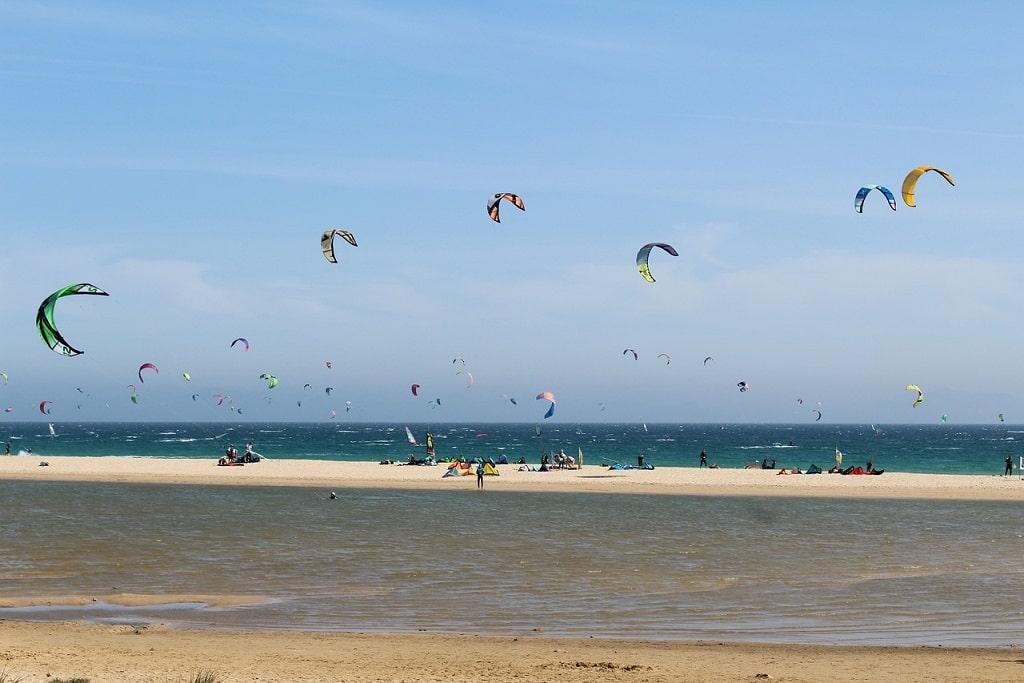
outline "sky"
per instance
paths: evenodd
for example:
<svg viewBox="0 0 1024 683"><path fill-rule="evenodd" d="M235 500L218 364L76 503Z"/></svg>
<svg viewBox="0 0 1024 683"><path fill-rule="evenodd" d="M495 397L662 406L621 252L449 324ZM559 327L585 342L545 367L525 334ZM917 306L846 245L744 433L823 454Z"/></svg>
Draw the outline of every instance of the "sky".
<svg viewBox="0 0 1024 683"><path fill-rule="evenodd" d="M1016 3L859 3L856 9L825 3L548 2L508 5L467 2L0 2L0 367L11 379L0 387L1 420L238 420L210 398L228 393L251 420L314 420L405 421L538 421L547 407L533 395L550 389L559 399L554 422L810 422L818 402L827 422L993 422L997 413L1024 423L1024 320L1017 303L1024 277L1019 166L1024 151L1021 25L1024 7ZM74 282L94 282L112 296L66 298L57 307L58 326L83 355L66 359L47 349L34 330L35 311L48 293ZM852 201L859 186L877 182L897 191L908 169L938 165L956 177L955 189L931 173L920 181L917 207L890 210L876 193L856 215ZM327 264L319 250L320 233L331 226L352 230L360 246L338 243L339 264ZM653 254L654 284L635 272L635 252L647 242L670 242L680 255ZM528 211L503 206L500 226L487 219L485 203L494 192L521 194ZM143 361L160 366L131 404L127 387ZM477 382L468 390L450 360L462 356ZM925 388L926 404L914 410L908 382ZM280 387L266 392L261 372L278 375ZM239 336L250 339L251 352L227 348ZM50 418L35 410L42 399L54 400Z"/></svg>

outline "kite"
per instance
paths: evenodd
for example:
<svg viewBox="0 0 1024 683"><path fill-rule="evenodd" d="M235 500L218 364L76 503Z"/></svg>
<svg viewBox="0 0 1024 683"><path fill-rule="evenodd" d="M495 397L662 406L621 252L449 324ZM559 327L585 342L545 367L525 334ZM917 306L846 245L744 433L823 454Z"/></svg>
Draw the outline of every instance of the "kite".
<svg viewBox="0 0 1024 683"><path fill-rule="evenodd" d="M997 415L997 419L1002 423L1005 422L1004 414L1000 413Z"/></svg>
<svg viewBox="0 0 1024 683"><path fill-rule="evenodd" d="M250 345L247 339L243 338L237 338L230 343L230 349L240 342L244 345L244 351L247 352L250 350Z"/></svg>
<svg viewBox="0 0 1024 683"><path fill-rule="evenodd" d="M351 401L347 401L345 402L346 406L346 413L348 413L351 411L352 403Z"/></svg>
<svg viewBox="0 0 1024 683"><path fill-rule="evenodd" d="M193 395L192 393L192 399L194 402L198 400L199 394L194 393Z"/></svg>
<svg viewBox="0 0 1024 683"><path fill-rule="evenodd" d="M671 359L669 355L665 353L662 353L657 356L659 358L665 357L665 363L666 365L670 365L671 361Z"/></svg>
<svg viewBox="0 0 1024 683"><path fill-rule="evenodd" d="M452 359L452 364L460 363L463 366L465 366L465 363L464 359L460 357L457 357Z"/></svg>
<svg viewBox="0 0 1024 683"><path fill-rule="evenodd" d="M487 202L487 209L489 217L495 222L500 223L499 204L502 199L506 200L520 210L525 211L525 205L523 201L518 195L511 193L497 193Z"/></svg>
<svg viewBox="0 0 1024 683"><path fill-rule="evenodd" d="M510 396L506 394L502 394L502 399L508 400L512 405L518 405L518 404L515 398Z"/></svg>
<svg viewBox="0 0 1024 683"><path fill-rule="evenodd" d="M421 385L415 383L411 385L411 392L414 397L418 395L418 391Z"/></svg>
<svg viewBox="0 0 1024 683"><path fill-rule="evenodd" d="M325 367L328 369L332 369L333 365L332 361L325 361Z"/></svg>
<svg viewBox="0 0 1024 683"><path fill-rule="evenodd" d="M311 388L311 384L307 383L303 386L304 391L305 390L310 390Z"/></svg>
<svg viewBox="0 0 1024 683"><path fill-rule="evenodd" d="M7 413L11 413L15 410L13 406L8 406L10 407L5 408L4 412Z"/></svg>
<svg viewBox="0 0 1024 683"><path fill-rule="evenodd" d="M796 400L799 405L802 405L804 402L805 401L801 398L797 398Z"/></svg>
<svg viewBox="0 0 1024 683"><path fill-rule="evenodd" d="M705 366L710 362L714 362L714 358L710 356L706 357L705 357L703 361L703 365Z"/></svg>
<svg viewBox="0 0 1024 683"><path fill-rule="evenodd" d="M459 370L455 375L465 374L467 377L467 389L471 387L475 384L475 379L472 373L468 371L464 370Z"/></svg>
<svg viewBox="0 0 1024 683"><path fill-rule="evenodd" d="M437 406L441 406L442 405L441 400L440 398L436 398L434 401L434 402Z"/></svg>
<svg viewBox="0 0 1024 683"><path fill-rule="evenodd" d="M333 409L331 409L329 415L332 419L336 417L336 411Z"/></svg>
<svg viewBox="0 0 1024 683"><path fill-rule="evenodd" d="M137 393L133 391L130 396L130 400L131 400L133 404L138 404L138 395Z"/></svg>
<svg viewBox="0 0 1024 683"><path fill-rule="evenodd" d="M877 190L884 195L889 205L893 211L897 211L897 202L892 192L886 187L879 185L867 185L860 188L857 193L855 199L855 210L859 213L863 213L863 208L865 199L872 190Z"/></svg>
<svg viewBox="0 0 1024 683"><path fill-rule="evenodd" d="M278 385L279 381L275 376L270 373L262 373L259 377L267 382L267 389L273 389Z"/></svg>
<svg viewBox="0 0 1024 683"><path fill-rule="evenodd" d="M916 186L920 177L927 172L934 171L943 177L951 186L955 186L953 177L947 172L936 167L926 166L921 166L909 172L903 182L901 191L903 200L908 207L916 207L915 192Z"/></svg>
<svg viewBox="0 0 1024 683"><path fill-rule="evenodd" d="M812 410L811 412L818 414L815 420L817 422L821 420L822 418L822 412L819 410Z"/></svg>
<svg viewBox="0 0 1024 683"><path fill-rule="evenodd" d="M183 380L187 382L191 382L192 378L190 372L186 371L182 373Z"/></svg>
<svg viewBox="0 0 1024 683"><path fill-rule="evenodd" d="M636 266L643 279L652 283L656 281L651 273L648 261L650 253L654 247L658 247L672 256L678 256L678 252L670 245L663 243L648 243L639 250L636 257Z"/></svg>
<svg viewBox="0 0 1024 683"><path fill-rule="evenodd" d="M4 385L8 385L8 373L5 371L0 371L0 378L2 378Z"/></svg>
<svg viewBox="0 0 1024 683"><path fill-rule="evenodd" d="M89 283L80 283L63 287L50 295L40 304L36 318L36 327L41 337L50 349L62 355L69 356L79 355L84 352L71 346L57 328L54 319L54 309L57 301L61 298L72 295L86 295L109 296L106 292Z"/></svg>
<svg viewBox="0 0 1024 683"><path fill-rule="evenodd" d="M329 396L334 389L333 387L329 387L329 386L325 388L325 394Z"/></svg>
<svg viewBox="0 0 1024 683"><path fill-rule="evenodd" d="M913 404L914 409L919 406L923 403L924 397L924 393L920 387L916 385L912 384L908 384L905 388L906 392L907 391L917 392L917 396Z"/></svg>
<svg viewBox="0 0 1024 683"><path fill-rule="evenodd" d="M223 394L217 394L213 395L213 397L217 402L218 406L223 404L225 397Z"/></svg>
<svg viewBox="0 0 1024 683"><path fill-rule="evenodd" d="M746 381L741 381L737 383L737 386L740 392L743 393L747 392L749 388L749 387Z"/></svg>
<svg viewBox="0 0 1024 683"><path fill-rule="evenodd" d="M625 355L632 354L634 358L634 360L638 360L638 355L636 351L628 348L623 350L622 354Z"/></svg>
<svg viewBox="0 0 1024 683"><path fill-rule="evenodd" d="M45 401L41 401L38 407L39 411L43 414L49 415L51 412L49 405L53 402L48 400L43 400Z"/></svg>
<svg viewBox="0 0 1024 683"><path fill-rule="evenodd" d="M948 422L949 418L948 414L943 414L940 419L940 422L944 424Z"/></svg>
<svg viewBox="0 0 1024 683"><path fill-rule="evenodd" d="M141 383L144 383L144 379L142 373L143 369L149 369L153 370L159 374L159 368L153 364L148 362L141 365L138 370L138 376Z"/></svg>
<svg viewBox="0 0 1024 683"><path fill-rule="evenodd" d="M351 232L339 229L328 229L323 234L321 238L321 246L322 252L327 261L331 263L337 263L334 246L334 236L340 236L353 247L358 247L355 237Z"/></svg>
<svg viewBox="0 0 1024 683"><path fill-rule="evenodd" d="M534 398L537 400L546 400L550 402L550 407L544 415L543 419L547 419L553 416L555 410L556 400L554 394L549 391L542 391Z"/></svg>

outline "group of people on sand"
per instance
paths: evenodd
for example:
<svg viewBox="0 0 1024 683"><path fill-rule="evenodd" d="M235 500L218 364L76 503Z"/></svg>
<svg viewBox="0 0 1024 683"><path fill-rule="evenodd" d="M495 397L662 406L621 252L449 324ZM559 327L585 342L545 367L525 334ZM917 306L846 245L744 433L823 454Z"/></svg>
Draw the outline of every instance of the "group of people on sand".
<svg viewBox="0 0 1024 683"><path fill-rule="evenodd" d="M253 451L253 443L246 443L244 452L240 457L237 450L233 445L229 445L226 450L224 456L219 459L218 465L222 466L235 465L241 465L247 463L260 462L261 456Z"/></svg>

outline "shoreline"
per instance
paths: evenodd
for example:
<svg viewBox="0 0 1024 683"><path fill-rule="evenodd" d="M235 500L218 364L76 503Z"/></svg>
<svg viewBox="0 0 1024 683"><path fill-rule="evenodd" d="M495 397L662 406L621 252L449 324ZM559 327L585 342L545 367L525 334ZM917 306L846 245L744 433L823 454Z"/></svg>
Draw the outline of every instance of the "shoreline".
<svg viewBox="0 0 1024 683"><path fill-rule="evenodd" d="M604 467L589 464L578 470L555 470L548 472L518 472L518 465L498 465L500 476L486 477L484 491L551 492L732 496L791 496L834 498L931 499L1024 502L1024 482L1016 476L906 473L888 472L880 476L830 475L779 475L776 470L717 469L686 467L660 467L654 470L610 471ZM438 490L475 490L475 476L442 479L446 466L406 466L361 462L289 459L265 460L240 467L218 467L213 459L112 456L61 456L19 455L0 457L0 481L44 481L179 485L284 486L334 489L359 488ZM38 466L45 459L47 467Z"/></svg>
<svg viewBox="0 0 1024 683"><path fill-rule="evenodd" d="M178 681L198 672L209 672L225 683L256 680L321 681L325 680L366 681L548 681L556 679L568 683L591 681L713 681L766 680L807 681L932 680L939 670L944 680L999 681L1014 680L1021 675L1024 656L1019 649L876 646L788 645L740 643L550 638L540 635L512 637L436 634L204 631L163 626L100 625L71 622L30 622L0 620L1 670L26 683L79 676L95 680Z"/></svg>

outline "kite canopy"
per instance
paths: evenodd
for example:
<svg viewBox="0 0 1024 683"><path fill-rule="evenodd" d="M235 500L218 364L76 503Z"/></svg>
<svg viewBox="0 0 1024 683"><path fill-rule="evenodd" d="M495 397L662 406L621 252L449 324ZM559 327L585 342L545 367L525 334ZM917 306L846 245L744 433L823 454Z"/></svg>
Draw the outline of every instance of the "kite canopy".
<svg viewBox="0 0 1024 683"><path fill-rule="evenodd" d="M523 201L518 195L511 193L497 193L487 202L487 209L489 217L495 222L500 223L499 204L502 199L506 200L520 210L525 211L525 205Z"/></svg>
<svg viewBox="0 0 1024 683"><path fill-rule="evenodd" d="M277 377L270 373L262 373L259 377L267 382L267 389L273 389L280 383Z"/></svg>
<svg viewBox="0 0 1024 683"><path fill-rule="evenodd" d="M418 392L421 385L415 383L411 385L411 392L413 396L418 396Z"/></svg>
<svg viewBox="0 0 1024 683"><path fill-rule="evenodd" d="M737 383L737 386L740 392L743 393L747 392L749 389L749 387L746 381L741 381Z"/></svg>
<svg viewBox="0 0 1024 683"><path fill-rule="evenodd" d="M636 264L639 272L644 279L649 282L655 282L648 263L650 254L653 248L658 247L674 257L679 255L675 248L668 244L662 243L648 243L639 250L636 257Z"/></svg>
<svg viewBox="0 0 1024 683"><path fill-rule="evenodd" d="M150 369L158 373L159 373L158 367L152 363L144 363L139 367L138 371L138 375L140 382L144 383L144 379L142 373L143 369Z"/></svg>
<svg viewBox="0 0 1024 683"><path fill-rule="evenodd" d="M714 358L710 356L706 356L703 361L703 365L706 366L709 362L713 362Z"/></svg>
<svg viewBox="0 0 1024 683"><path fill-rule="evenodd" d="M186 371L182 373L183 380L187 382L191 382L192 378L190 372Z"/></svg>
<svg viewBox="0 0 1024 683"><path fill-rule="evenodd" d="M79 355L84 352L71 346L57 328L54 319L54 309L57 301L65 296L78 295L86 295L109 296L108 293L89 283L80 283L63 287L50 295L40 304L36 318L36 326L40 336L50 349L62 355L69 356Z"/></svg>
<svg viewBox="0 0 1024 683"><path fill-rule="evenodd" d="M634 358L634 360L638 360L638 355L636 351L632 349L623 349L623 355L627 355L631 354Z"/></svg>
<svg viewBox="0 0 1024 683"><path fill-rule="evenodd" d="M334 389L333 387L327 386L329 387L325 387L325 394L329 396Z"/></svg>
<svg viewBox="0 0 1024 683"><path fill-rule="evenodd" d="M665 364L668 365L671 363L671 359L668 353L662 353L657 355L658 358L665 358Z"/></svg>
<svg viewBox="0 0 1024 683"><path fill-rule="evenodd" d="M913 408L919 407L923 402L924 397L924 393L922 389L917 385L913 384L908 384L905 388L906 392L907 391L917 392L917 396L913 404Z"/></svg>
<svg viewBox="0 0 1024 683"><path fill-rule="evenodd" d="M0 371L0 379L1 377L4 385L8 384L8 374L6 371L2 371L1 373Z"/></svg>
<svg viewBox="0 0 1024 683"><path fill-rule="evenodd" d="M812 410L811 412L818 414L815 420L817 422L821 420L822 418L822 412L819 410Z"/></svg>
<svg viewBox="0 0 1024 683"><path fill-rule="evenodd" d="M901 191L903 200L908 207L916 207L915 194L916 186L920 177L924 174L930 171L934 171L943 177L951 186L955 186L953 177L946 171L936 167L926 166L921 166L909 172L903 182Z"/></svg>
<svg viewBox="0 0 1024 683"><path fill-rule="evenodd" d="M47 415L51 414L51 409L50 411L49 405L53 402L48 400L40 401L38 408L41 413Z"/></svg>
<svg viewBox="0 0 1024 683"><path fill-rule="evenodd" d="M340 236L353 247L357 247L357 243L355 237L351 232L339 229L328 229L323 234L321 238L321 247L324 257L331 263L337 263L334 246L334 236Z"/></svg>
<svg viewBox="0 0 1024 683"><path fill-rule="evenodd" d="M554 415L556 400L554 394L549 391L544 391L537 394L535 398L537 400L546 400L550 402L550 406L542 418L547 419Z"/></svg>
<svg viewBox="0 0 1024 683"><path fill-rule="evenodd" d="M465 374L467 377L467 388L472 387L475 383L475 379L472 373L466 370L460 370L455 374L458 375Z"/></svg>
<svg viewBox="0 0 1024 683"><path fill-rule="evenodd" d="M886 187L879 185L867 185L860 188L855 197L855 210L859 213L863 213L863 208L866 196L873 190L877 190L884 195L889 205L893 211L897 211L897 202L892 192Z"/></svg>
<svg viewBox="0 0 1024 683"><path fill-rule="evenodd" d="M237 343L242 343L244 347L244 351L247 352L250 350L250 345L247 339L243 338L237 338L230 344L230 348L233 348Z"/></svg>

